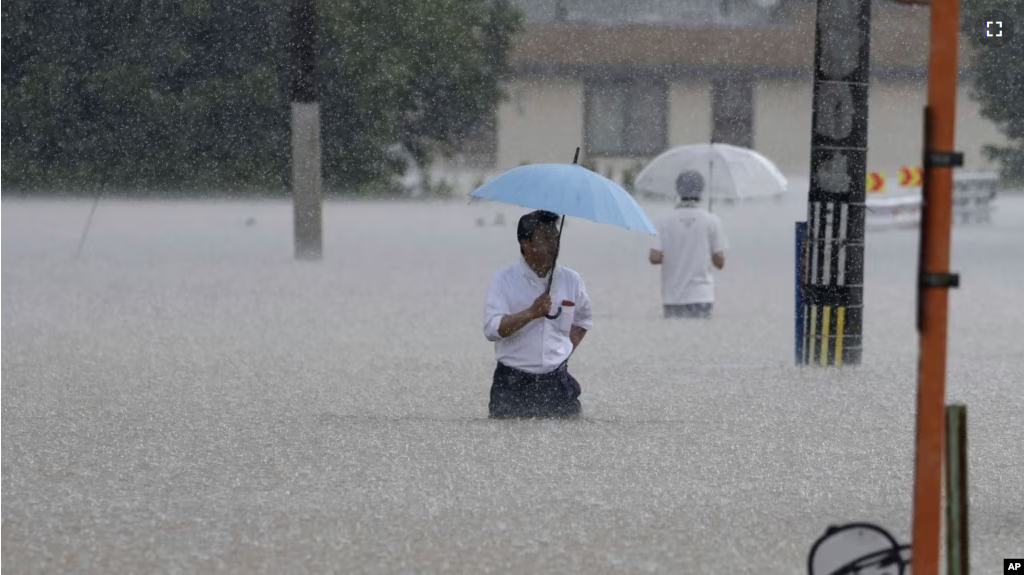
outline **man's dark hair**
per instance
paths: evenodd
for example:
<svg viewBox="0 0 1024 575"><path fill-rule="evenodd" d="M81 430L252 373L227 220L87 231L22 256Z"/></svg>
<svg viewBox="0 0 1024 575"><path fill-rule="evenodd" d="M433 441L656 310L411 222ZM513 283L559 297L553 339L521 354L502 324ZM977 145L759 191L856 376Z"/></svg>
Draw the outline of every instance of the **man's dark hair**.
<svg viewBox="0 0 1024 575"><path fill-rule="evenodd" d="M545 226L549 225L553 226L557 223L559 216L554 213L542 210L537 210L524 215L519 219L517 230L517 237L519 242L527 241L531 239L535 231Z"/></svg>
<svg viewBox="0 0 1024 575"><path fill-rule="evenodd" d="M676 191L681 200L699 200L704 188L704 179L699 172L693 170L689 170L682 173L677 177L676 184Z"/></svg>

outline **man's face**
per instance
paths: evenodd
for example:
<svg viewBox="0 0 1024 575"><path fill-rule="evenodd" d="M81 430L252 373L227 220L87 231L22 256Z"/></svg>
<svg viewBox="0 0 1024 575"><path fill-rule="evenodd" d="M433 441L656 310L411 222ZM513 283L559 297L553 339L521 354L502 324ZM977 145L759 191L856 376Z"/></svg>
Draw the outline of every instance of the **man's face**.
<svg viewBox="0 0 1024 575"><path fill-rule="evenodd" d="M521 243L524 251L524 255L535 261L544 262L550 262L554 257L558 242L558 229L553 225L546 225L535 230L530 239Z"/></svg>

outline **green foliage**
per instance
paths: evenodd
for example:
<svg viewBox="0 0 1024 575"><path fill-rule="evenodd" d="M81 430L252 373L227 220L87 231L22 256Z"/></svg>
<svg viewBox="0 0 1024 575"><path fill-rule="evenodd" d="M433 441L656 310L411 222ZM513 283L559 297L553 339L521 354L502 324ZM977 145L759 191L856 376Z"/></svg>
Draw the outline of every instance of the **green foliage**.
<svg viewBox="0 0 1024 575"><path fill-rule="evenodd" d="M436 198L450 198L456 193L456 186L446 178L435 178L428 176L424 181L424 191L425 197Z"/></svg>
<svg viewBox="0 0 1024 575"><path fill-rule="evenodd" d="M290 177L289 52L288 0L170 0L166 2L130 2L126 0L84 0L59 3L3 2L2 91L3 184L8 188L80 191L98 185L148 191L210 189L235 193L258 189L286 191ZM433 152L449 152L467 130L491 113L501 97L499 81L507 75L512 36L521 26L520 14L505 0L343 0L320 3L320 60L321 128L325 185L330 189L377 190L401 167L384 152L393 142L403 143L424 164Z"/></svg>
<svg viewBox="0 0 1024 575"><path fill-rule="evenodd" d="M989 159L997 160L1001 164L1003 177L1015 180L1024 180L1024 28L1024 3L1019 0L963 0L962 11L963 27L975 53L971 66L974 72L972 96L981 103L981 115L994 122L1010 142L1007 146L986 146L985 152ZM991 10L999 10L1014 20L1017 26L1012 41L997 46L981 44L977 23Z"/></svg>

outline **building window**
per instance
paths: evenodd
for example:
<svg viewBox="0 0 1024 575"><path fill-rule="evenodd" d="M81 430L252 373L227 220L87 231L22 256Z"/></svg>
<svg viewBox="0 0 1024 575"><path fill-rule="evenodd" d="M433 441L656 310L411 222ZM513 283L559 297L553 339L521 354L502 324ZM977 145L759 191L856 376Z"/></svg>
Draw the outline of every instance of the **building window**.
<svg viewBox="0 0 1024 575"><path fill-rule="evenodd" d="M750 79L736 78L714 80L712 84L712 141L750 148L753 148L753 83Z"/></svg>
<svg viewBox="0 0 1024 575"><path fill-rule="evenodd" d="M617 81L613 82L588 82L585 91L585 142L588 156L650 156L662 152L667 144L667 110L668 106L667 89L665 83L650 81Z"/></svg>

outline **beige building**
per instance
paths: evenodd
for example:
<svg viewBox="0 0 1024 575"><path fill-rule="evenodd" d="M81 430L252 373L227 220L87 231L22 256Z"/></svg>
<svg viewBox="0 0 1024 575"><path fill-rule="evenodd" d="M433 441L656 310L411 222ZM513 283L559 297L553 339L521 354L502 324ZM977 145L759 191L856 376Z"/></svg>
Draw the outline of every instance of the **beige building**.
<svg viewBox="0 0 1024 575"><path fill-rule="evenodd" d="M581 157L601 172L621 180L623 169L641 164L671 146L715 140L754 148L776 162L784 173L798 175L809 173L814 22L817 3L813 0L518 0L527 15L526 29L517 40L513 54L514 78L507 84L508 100L497 109L495 125L473 141L470 164L493 173L525 163L571 161L576 145L582 148ZM928 8L900 5L888 0L872 1L871 76L869 96L869 170L887 172L888 187L894 186L899 166L919 164L922 153L922 118L925 101L929 17ZM982 146L1006 142L995 126L980 117L979 105L970 96L970 48L961 41L961 75L956 132L957 149L965 153L965 170L994 169L982 156Z"/></svg>

